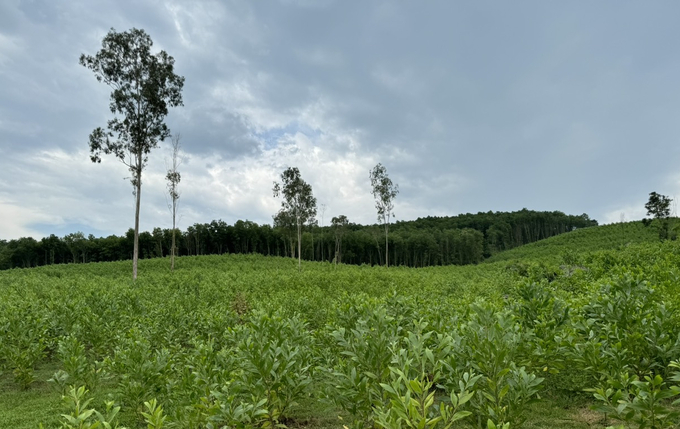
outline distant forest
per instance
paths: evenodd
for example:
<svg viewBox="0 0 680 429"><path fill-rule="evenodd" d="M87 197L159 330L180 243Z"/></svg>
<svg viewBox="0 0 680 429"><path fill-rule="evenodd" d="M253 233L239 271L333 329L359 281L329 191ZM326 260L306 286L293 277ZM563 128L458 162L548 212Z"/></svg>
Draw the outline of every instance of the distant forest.
<svg viewBox="0 0 680 429"><path fill-rule="evenodd" d="M597 226L597 221L590 219L588 215L567 215L559 211L540 212L524 209L516 212L491 212L444 217L428 217L410 221L399 221L392 225L389 236L390 265L399 265L412 267L475 264L496 253L580 228ZM80 231L60 238L53 234L38 241L30 237L13 240L0 240L0 269L58 264L127 260L132 258L134 232L131 228L124 236L87 237ZM240 220L230 225L220 219L209 223L192 225L184 231L176 230L177 255L200 255L230 253L257 253L265 255L297 257L297 234L290 229ZM308 225L302 237L302 258L307 260L376 265L384 264L384 232L379 225L347 224L332 226ZM155 228L152 232L140 232L140 258L166 257L170 254L172 229Z"/></svg>

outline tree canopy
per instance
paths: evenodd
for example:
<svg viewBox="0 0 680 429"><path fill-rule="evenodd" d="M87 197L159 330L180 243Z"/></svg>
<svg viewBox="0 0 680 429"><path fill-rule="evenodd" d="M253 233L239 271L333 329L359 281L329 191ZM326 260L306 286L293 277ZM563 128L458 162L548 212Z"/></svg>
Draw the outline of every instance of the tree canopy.
<svg viewBox="0 0 680 429"><path fill-rule="evenodd" d="M644 219L643 221L647 226L651 225L653 220L655 220L657 225L660 240L664 240L672 237L672 229L670 225L671 207L672 199L668 197L652 191L649 195L649 199L645 206L648 215L653 216L653 219Z"/></svg>

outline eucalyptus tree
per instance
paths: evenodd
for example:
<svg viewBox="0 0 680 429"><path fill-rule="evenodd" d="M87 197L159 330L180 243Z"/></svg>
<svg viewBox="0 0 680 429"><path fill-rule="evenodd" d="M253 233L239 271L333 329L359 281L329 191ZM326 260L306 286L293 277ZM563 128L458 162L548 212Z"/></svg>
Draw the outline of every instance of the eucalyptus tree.
<svg viewBox="0 0 680 429"><path fill-rule="evenodd" d="M315 218L317 210L316 206L317 202L312 193L312 187L302 179L298 167L288 167L281 175L281 182L274 182L273 193L274 197L283 197L281 212L287 213L291 217L295 224L297 231L298 257L298 270L301 270L301 249L302 227Z"/></svg>
<svg viewBox="0 0 680 429"><path fill-rule="evenodd" d="M385 265L389 268L388 236L390 219L393 215L392 211L394 208L393 202L399 192L398 185L393 183L389 177L386 168L379 162L369 173L372 189L372 193L375 200L375 206L377 211L378 221L383 224L385 232Z"/></svg>
<svg viewBox="0 0 680 429"><path fill-rule="evenodd" d="M176 220L179 196L178 186L181 180L181 175L178 169L181 162L179 155L181 146L180 141L181 137L179 133L172 137L172 155L170 167L168 169L166 177L168 190L171 201L168 205L172 215L172 233L171 256L171 271L174 271L176 251Z"/></svg>
<svg viewBox="0 0 680 429"><path fill-rule="evenodd" d="M164 122L169 107L183 106L182 93L184 78L174 73L174 58L163 51L151 54L152 40L144 30L134 28L126 32L117 32L113 29L103 38L102 49L94 56L80 55L80 64L93 71L97 80L106 84L112 88L109 107L114 118L108 121L106 128L98 127L88 136L92 162L101 163L101 153L113 155L126 165L131 173L131 181L135 198L135 217L133 263L133 279L137 279L137 263L139 255L139 224L142 172L147 163L149 152L158 146L159 142L170 136L170 130Z"/></svg>
<svg viewBox="0 0 680 429"><path fill-rule="evenodd" d="M344 215L341 215L333 218L332 217L331 224L334 230L335 236L335 255L334 260L336 265L342 261L342 239L346 232L347 227L349 224L348 218Z"/></svg>

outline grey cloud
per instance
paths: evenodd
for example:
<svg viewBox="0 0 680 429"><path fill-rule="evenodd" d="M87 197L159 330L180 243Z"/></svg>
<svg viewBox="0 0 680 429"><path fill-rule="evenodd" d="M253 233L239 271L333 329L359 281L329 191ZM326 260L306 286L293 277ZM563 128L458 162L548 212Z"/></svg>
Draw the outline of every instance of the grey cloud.
<svg viewBox="0 0 680 429"><path fill-rule="evenodd" d="M676 21L680 7L673 2L523 3L477 2L466 4L448 2L412 3L289 0L278 2L173 2L128 0L120 2L2 2L0 12L0 147L20 158L34 150L58 148L70 153L86 149L87 134L108 119L108 89L76 63L79 53L94 53L110 26L122 31L134 26L146 29L157 46L175 57L178 72L186 77L185 106L170 113L167 124L182 135L186 152L232 166L276 163L269 152L300 131L331 158L382 161L402 188L400 199L408 216L528 208L583 213L602 218L644 199L651 190L673 193L679 156L680 87L676 84L680 63L674 44L680 35ZM228 211L229 216L263 219L267 205L261 203L257 212L245 205L227 208L195 196L187 197L187 209L205 221ZM294 152L284 153L280 163L293 162ZM319 178L330 201L332 185ZM76 186L84 199L96 191ZM0 183L7 180L7 171L0 173Z"/></svg>

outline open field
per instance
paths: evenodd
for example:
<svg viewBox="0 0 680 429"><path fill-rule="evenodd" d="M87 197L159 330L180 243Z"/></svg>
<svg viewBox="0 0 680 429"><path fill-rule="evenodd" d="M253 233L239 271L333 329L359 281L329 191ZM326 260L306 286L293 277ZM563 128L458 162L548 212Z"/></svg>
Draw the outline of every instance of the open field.
<svg viewBox="0 0 680 429"><path fill-rule="evenodd" d="M130 428L251 427L410 427L466 427L603 428L628 417L627 428L654 419L656 427L676 427L680 421L671 402L680 394L678 368L673 366L680 357L680 248L676 242L656 243L635 223L583 229L497 255L495 261L474 266L410 269L304 263L301 274L292 259L246 255L181 257L173 274L166 259L140 260L140 277L134 284L129 278L130 262L52 266L0 272L0 428L84 427L98 420ZM600 389L600 401L584 389ZM622 242L607 244L617 231ZM665 397L651 404L649 398Z"/></svg>

